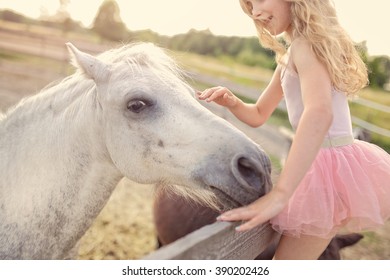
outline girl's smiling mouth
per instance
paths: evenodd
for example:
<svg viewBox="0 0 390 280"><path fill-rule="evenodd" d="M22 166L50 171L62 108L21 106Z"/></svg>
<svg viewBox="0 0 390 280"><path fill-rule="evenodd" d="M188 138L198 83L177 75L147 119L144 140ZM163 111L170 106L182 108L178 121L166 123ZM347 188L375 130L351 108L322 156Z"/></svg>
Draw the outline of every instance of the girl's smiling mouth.
<svg viewBox="0 0 390 280"><path fill-rule="evenodd" d="M258 19L265 24L268 25L271 21L273 18L273 16L268 16L270 17L262 18Z"/></svg>

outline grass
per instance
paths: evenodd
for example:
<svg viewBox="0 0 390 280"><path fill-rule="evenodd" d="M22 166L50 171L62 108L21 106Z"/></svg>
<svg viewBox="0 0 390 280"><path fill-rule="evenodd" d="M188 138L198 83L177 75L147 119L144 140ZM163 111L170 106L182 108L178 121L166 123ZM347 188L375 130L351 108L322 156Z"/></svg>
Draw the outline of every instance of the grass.
<svg viewBox="0 0 390 280"><path fill-rule="evenodd" d="M240 64L233 61L222 58L221 59L207 56L198 55L193 53L175 52L175 56L184 69L197 71L215 77L221 77L246 86L260 89L265 88L272 76L272 71L268 69L264 69L259 67L252 67Z"/></svg>
<svg viewBox="0 0 390 280"><path fill-rule="evenodd" d="M14 53L3 51L1 52L0 53L0 59L3 60L9 60L13 61L22 60L23 58L21 56Z"/></svg>
<svg viewBox="0 0 390 280"><path fill-rule="evenodd" d="M350 105L351 113L352 115L371 123L377 126L385 129L390 130L390 112L385 112L373 109L366 106L351 102ZM369 88L365 88L360 92L359 97L378 103L382 105L390 106L390 93L383 90ZM372 133L372 137L371 141L381 147L388 152L390 152L390 139L387 137L378 134Z"/></svg>
<svg viewBox="0 0 390 280"><path fill-rule="evenodd" d="M29 67L34 74L29 73L36 78L43 74L42 79L46 79L45 75L47 75L46 72L50 71L49 77L54 73L59 77L55 78L64 77L73 74L75 71L75 67L68 63L63 62L53 59L30 55L18 53L13 53L12 56L7 54L8 59L4 59L4 61L8 60L9 61L16 65L26 65L26 67ZM5 54L5 52L1 50L0 57Z"/></svg>
<svg viewBox="0 0 390 280"><path fill-rule="evenodd" d="M363 98L379 103L385 105L390 106L390 92L389 92L379 89L368 88L370 87L364 89L360 92L360 96Z"/></svg>

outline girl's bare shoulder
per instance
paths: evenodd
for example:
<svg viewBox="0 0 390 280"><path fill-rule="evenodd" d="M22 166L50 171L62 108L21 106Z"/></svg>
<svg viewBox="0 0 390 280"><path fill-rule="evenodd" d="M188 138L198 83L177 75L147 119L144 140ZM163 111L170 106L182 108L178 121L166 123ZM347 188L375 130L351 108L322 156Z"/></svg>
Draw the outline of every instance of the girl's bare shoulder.
<svg viewBox="0 0 390 280"><path fill-rule="evenodd" d="M319 60L317 56L313 50L313 47L311 42L305 38L300 37L294 40L291 45L290 48L291 57L295 67L300 67L297 65L308 66L306 65L311 65L319 63Z"/></svg>
<svg viewBox="0 0 390 280"><path fill-rule="evenodd" d="M310 42L306 38L300 37L298 38L296 38L291 44L290 49L291 55L295 56L298 55L308 55L309 53L313 53L312 50L312 46Z"/></svg>

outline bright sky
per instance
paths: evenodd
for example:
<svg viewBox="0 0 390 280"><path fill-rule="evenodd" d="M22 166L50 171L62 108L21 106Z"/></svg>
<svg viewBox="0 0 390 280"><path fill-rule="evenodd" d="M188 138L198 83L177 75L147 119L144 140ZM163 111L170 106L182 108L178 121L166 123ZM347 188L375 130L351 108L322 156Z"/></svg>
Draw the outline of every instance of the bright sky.
<svg viewBox="0 0 390 280"><path fill-rule="evenodd" d="M192 28L200 30L209 28L215 35L256 36L255 30L251 21L242 11L237 0L117 0L121 11L121 18L130 30L150 29L160 34L169 35L185 33ZM333 0L335 4L342 24L356 42L367 40L369 55L390 55L390 33L386 30L390 25L390 0L372 0L368 1L350 0ZM47 14L54 15L59 6L59 0L0 0L0 9L12 9L25 15L36 18L40 16L43 11ZM87 28L91 25L103 0L70 0L68 10L74 20L81 21Z"/></svg>

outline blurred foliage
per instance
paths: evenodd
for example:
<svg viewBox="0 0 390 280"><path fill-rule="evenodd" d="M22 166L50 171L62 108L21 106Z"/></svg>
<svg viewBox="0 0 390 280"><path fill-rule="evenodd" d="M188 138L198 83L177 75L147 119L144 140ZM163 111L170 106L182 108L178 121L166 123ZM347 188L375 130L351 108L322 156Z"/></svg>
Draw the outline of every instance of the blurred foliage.
<svg viewBox="0 0 390 280"><path fill-rule="evenodd" d="M23 16L11 10L3 10L1 11L0 12L0 18L5 21L9 21L19 23L29 23L28 18L26 18Z"/></svg>
<svg viewBox="0 0 390 280"><path fill-rule="evenodd" d="M120 10L116 0L105 0L100 7L94 20L92 26L92 30L105 40L125 42L140 41L148 41L173 50L189 52L220 58L224 58L229 57L240 63L251 66L257 66L268 69L274 69L276 65L274 59L274 55L272 51L265 49L259 44L257 37L217 36L213 34L208 30L199 31L193 29L184 34L179 34L171 37L159 35L159 34L150 30L132 31L127 29L120 16ZM360 42L357 46L362 58L367 65L369 70L370 87L385 89L390 82L390 58L386 56L369 57L365 42ZM12 11L4 10L0 12L0 19L16 22L29 24L33 23L62 29L64 32L82 30L80 23L73 21L70 17L62 17L62 20L54 20L36 21L27 18ZM66 14L66 10L67 0L62 0L58 14Z"/></svg>
<svg viewBox="0 0 390 280"><path fill-rule="evenodd" d="M272 52L261 47L256 37L245 38L233 36L232 37L224 36L216 36L208 30L199 31L195 30L190 30L188 33L176 35L172 37L167 41L167 45L165 47L175 50L198 53L199 54L217 57L224 56L234 57L236 61L251 66L259 66L270 69L274 68L275 64Z"/></svg>
<svg viewBox="0 0 390 280"><path fill-rule="evenodd" d="M125 38L127 33L127 29L125 25L120 17L120 10L118 5L116 1L112 0L105 0L100 7L96 16L94 20L92 29L102 37L109 40L117 41L121 41Z"/></svg>
<svg viewBox="0 0 390 280"><path fill-rule="evenodd" d="M0 10L0 19L6 21L31 25L37 25L54 28L62 30L65 32L72 31L77 31L84 32L84 28L81 26L80 22L74 21L70 16L66 17L58 17L58 14L52 17L48 18L43 18L36 20L26 17L15 12L10 10Z"/></svg>
<svg viewBox="0 0 390 280"><path fill-rule="evenodd" d="M376 57L372 57L369 61L368 65L369 71L369 76L370 84L372 87L383 88L385 87L386 83L390 82L389 80L390 70L390 61L389 57L383 56L378 56Z"/></svg>

